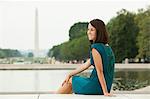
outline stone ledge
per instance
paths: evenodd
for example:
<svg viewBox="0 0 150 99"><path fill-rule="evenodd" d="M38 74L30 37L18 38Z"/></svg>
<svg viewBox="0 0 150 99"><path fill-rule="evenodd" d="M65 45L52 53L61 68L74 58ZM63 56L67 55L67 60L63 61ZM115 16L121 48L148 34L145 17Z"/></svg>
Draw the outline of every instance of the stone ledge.
<svg viewBox="0 0 150 99"><path fill-rule="evenodd" d="M0 70L72 70L76 68L82 64L0 64ZM115 69L119 70L120 69L150 69L150 64L117 64L116 62L115 67ZM89 67L92 68L94 67Z"/></svg>
<svg viewBox="0 0 150 99"><path fill-rule="evenodd" d="M5 95L7 94L3 95L0 95L0 99L92 99L90 98L97 99L150 99L150 94L114 94L114 95L110 97L101 95L84 95L68 94L14 94L16 95L10 94Z"/></svg>

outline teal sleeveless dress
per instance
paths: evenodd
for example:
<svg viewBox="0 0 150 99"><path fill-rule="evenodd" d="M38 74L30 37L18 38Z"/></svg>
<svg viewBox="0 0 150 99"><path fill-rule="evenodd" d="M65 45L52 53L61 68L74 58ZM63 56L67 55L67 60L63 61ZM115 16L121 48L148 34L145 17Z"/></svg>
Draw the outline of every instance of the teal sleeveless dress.
<svg viewBox="0 0 150 99"><path fill-rule="evenodd" d="M95 48L98 51L102 58L103 70L104 76L106 83L108 92L110 92L113 81L114 71L115 58L112 50L110 46L107 46L102 43L95 43L91 45L90 56L90 61L91 65L95 66L94 67L90 76L90 77L73 76L72 79L72 87L73 93L78 94L96 95L100 94L101 95L103 95L103 91L97 75L97 73L94 62L91 50L93 49L91 48Z"/></svg>

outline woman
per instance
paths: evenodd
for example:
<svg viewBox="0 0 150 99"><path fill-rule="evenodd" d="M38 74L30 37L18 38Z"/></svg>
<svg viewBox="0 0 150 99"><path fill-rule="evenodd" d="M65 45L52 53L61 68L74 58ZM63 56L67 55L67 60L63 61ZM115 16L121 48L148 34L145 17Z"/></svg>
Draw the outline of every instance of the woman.
<svg viewBox="0 0 150 99"><path fill-rule="evenodd" d="M93 19L95 20L90 21L88 25L88 29L87 34L88 38L91 43L90 59L86 60L88 61L86 62L78 68L69 73L64 81L61 86L56 93L61 94L69 94L73 93L78 94L99 95L97 94L108 96L110 96L110 92L113 80L114 72L114 66L115 60L113 52L111 48L108 44L108 36L105 25L103 21L98 19ZM89 68L90 66L94 66L93 70L89 78L82 77L78 76L74 76L77 74Z"/></svg>

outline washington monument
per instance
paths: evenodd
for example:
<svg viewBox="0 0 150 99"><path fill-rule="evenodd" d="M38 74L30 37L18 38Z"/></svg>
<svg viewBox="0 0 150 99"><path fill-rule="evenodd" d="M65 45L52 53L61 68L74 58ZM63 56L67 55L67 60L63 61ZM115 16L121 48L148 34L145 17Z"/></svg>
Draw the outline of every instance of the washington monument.
<svg viewBox="0 0 150 99"><path fill-rule="evenodd" d="M34 41L34 57L39 57L39 32L38 28L39 30L38 23L38 9L36 7L35 12L35 28Z"/></svg>

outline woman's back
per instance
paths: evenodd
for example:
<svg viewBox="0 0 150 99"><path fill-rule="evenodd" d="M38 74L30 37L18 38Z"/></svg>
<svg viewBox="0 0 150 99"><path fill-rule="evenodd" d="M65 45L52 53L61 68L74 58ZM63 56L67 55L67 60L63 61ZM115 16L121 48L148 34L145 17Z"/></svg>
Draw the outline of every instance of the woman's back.
<svg viewBox="0 0 150 99"><path fill-rule="evenodd" d="M91 45L91 49L94 48L98 51L102 58L103 70L104 76L105 78L108 91L110 91L112 85L114 73L114 69L115 59L113 52L110 46L105 45L102 43L96 43ZM99 83L98 77L97 74L96 68L93 69L93 70L90 78L93 79ZM91 66L92 64L95 68L95 64L94 63L92 54L90 52Z"/></svg>

